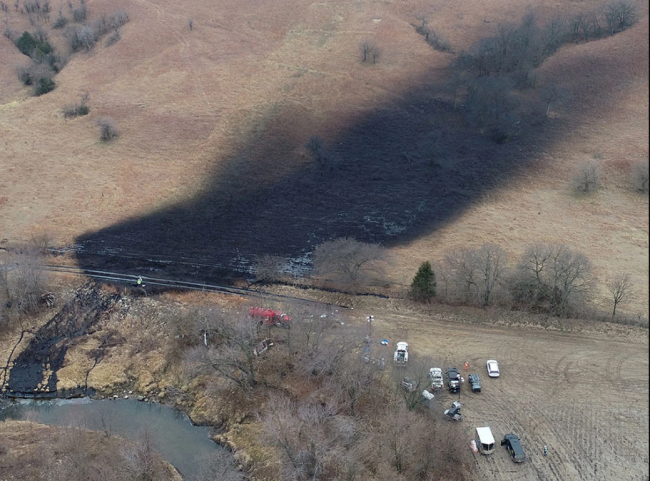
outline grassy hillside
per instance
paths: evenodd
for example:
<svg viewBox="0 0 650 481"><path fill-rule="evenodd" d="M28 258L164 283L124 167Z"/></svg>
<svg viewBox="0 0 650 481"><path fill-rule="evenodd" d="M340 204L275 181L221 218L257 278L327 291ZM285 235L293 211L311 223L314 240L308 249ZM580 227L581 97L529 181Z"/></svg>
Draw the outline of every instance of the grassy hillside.
<svg viewBox="0 0 650 481"><path fill-rule="evenodd" d="M599 7L603 2L462 2L339 2L309 3L285 0L271 3L230 1L186 3L137 1L88 1L89 22L124 8L131 20L120 29L121 40L108 48L99 40L92 51L75 53L55 79L56 90L35 98L16 76L16 66L29 60L5 37L0 37L0 225L8 242L50 231L60 245L82 240L102 243L116 251L201 257L229 265L262 253L302 256L323 240L345 235L389 245L400 261L392 273L392 282L407 284L422 259L441 260L447 249L478 246L490 240L516 256L530 241L563 242L589 255L601 277L629 271L640 292L628 311L648 316L648 198L631 191L629 184L634 163L648 160L648 8L641 4L638 25L606 39L564 46L537 70L539 88L518 93L525 120L518 138L500 146L467 125L462 115L450 105L446 84L452 59L479 39L495 35L498 23L518 20L532 8L542 22L557 12L569 15ZM554 108L545 122L533 125L528 111L543 85L558 84L570 93L570 100ZM568 183L581 162L595 160L602 164L603 189L583 198L572 193ZM312 135L320 136L339 161L339 170L324 179L315 172L305 144ZM413 28L421 16L448 39L455 54L434 51ZM66 121L60 109L85 93L89 94L90 115ZM113 117L121 136L112 143L100 143L96 118ZM33 29L28 17L9 6L6 25L17 32ZM359 45L369 39L382 50L376 64L360 63ZM66 53L66 40L49 23L43 25L57 51ZM70 13L67 5L52 4L51 20Z"/></svg>

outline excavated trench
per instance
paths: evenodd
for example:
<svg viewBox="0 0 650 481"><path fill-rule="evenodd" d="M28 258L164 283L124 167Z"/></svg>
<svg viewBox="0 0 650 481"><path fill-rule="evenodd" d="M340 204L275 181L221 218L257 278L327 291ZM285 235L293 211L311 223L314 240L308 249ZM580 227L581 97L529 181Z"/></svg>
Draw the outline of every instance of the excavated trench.
<svg viewBox="0 0 650 481"><path fill-rule="evenodd" d="M124 317L129 307L119 294L109 294L98 288L94 282L90 281L80 288L72 299L66 303L54 317L34 333L28 345L15 359L8 359L7 364L9 374L3 389L7 397L22 398L39 398L72 397L89 394L87 387L65 390L57 390L57 372L62 367L68 347L76 338L93 333L100 322L116 315ZM95 355L98 360L103 356L103 352L96 352Z"/></svg>

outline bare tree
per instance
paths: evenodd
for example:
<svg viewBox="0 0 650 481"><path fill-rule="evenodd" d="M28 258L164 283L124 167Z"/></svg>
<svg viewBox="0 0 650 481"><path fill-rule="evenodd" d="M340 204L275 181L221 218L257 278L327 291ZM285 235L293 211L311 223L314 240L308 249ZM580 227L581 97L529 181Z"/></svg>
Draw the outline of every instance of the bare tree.
<svg viewBox="0 0 650 481"><path fill-rule="evenodd" d="M585 162L579 166L578 170L573 179L572 178L573 187L577 192L588 193L597 190L600 186L601 169L599 163L595 162Z"/></svg>
<svg viewBox="0 0 650 481"><path fill-rule="evenodd" d="M569 98L569 94L567 90L559 87L554 84L550 84L545 87L542 91L542 99L546 107L546 116L548 116L550 112L551 107L556 104L565 101Z"/></svg>
<svg viewBox="0 0 650 481"><path fill-rule="evenodd" d="M194 23L193 19L189 18L191 19L188 19L187 23L188 23L189 30L192 31L193 29Z"/></svg>
<svg viewBox="0 0 650 481"><path fill-rule="evenodd" d="M383 267L381 262L387 258L387 254L384 248L377 244L369 244L358 241L352 238L345 237L322 243L315 248L312 259L317 275L326 277L339 283L346 287L357 288L367 282L372 276L383 277Z"/></svg>
<svg viewBox="0 0 650 481"><path fill-rule="evenodd" d="M326 149L324 140L318 136L312 136L305 146L311 154L319 174L324 175L329 170L333 170L337 160L334 152L330 152Z"/></svg>
<svg viewBox="0 0 650 481"><path fill-rule="evenodd" d="M610 298L613 302L613 308L612 317L615 317L617 308L619 305L627 302L635 297L635 292L634 285L629 274L627 272L622 274L618 274L607 281L607 287L610 294Z"/></svg>
<svg viewBox="0 0 650 481"><path fill-rule="evenodd" d="M474 251L470 249L462 249L449 252L445 255L444 266L444 274L449 283L454 287L454 294L459 295L467 302L474 297L478 297L478 283L480 274L474 261Z"/></svg>
<svg viewBox="0 0 650 481"><path fill-rule="evenodd" d="M375 64L378 57L380 52L376 44L370 40L365 40L360 44L361 58L362 56L361 62L365 62L371 60Z"/></svg>
<svg viewBox="0 0 650 481"><path fill-rule="evenodd" d="M266 431L266 437L281 450L283 457L283 479L290 480L311 480L321 479L324 473L327 456L336 447L329 444L325 432L326 421L335 414L326 404L295 403L286 397L276 397L271 398L267 404L267 409L263 421Z"/></svg>
<svg viewBox="0 0 650 481"><path fill-rule="evenodd" d="M649 165L647 161L643 161L637 163L634 168L633 178L634 182L635 190L642 193L648 193L649 189Z"/></svg>
<svg viewBox="0 0 650 481"><path fill-rule="evenodd" d="M579 252L575 252L564 245L554 245L549 262L550 284L555 300L553 308L560 315L565 314L571 301L577 301L578 297L587 295L592 286L592 265L585 255Z"/></svg>
<svg viewBox="0 0 650 481"><path fill-rule="evenodd" d="M474 255L474 261L476 264L476 270L480 273L479 280L479 291L481 294L483 306L488 306L494 291L504 280L506 271L507 255L501 248L493 244L484 244Z"/></svg>
<svg viewBox="0 0 650 481"><path fill-rule="evenodd" d="M155 443L153 435L148 429L140 433L140 434L135 442L122 448L122 457L125 463L124 470L130 475L131 479L136 479L142 481L156 481L162 478L166 474L162 468L160 455L155 451Z"/></svg>
<svg viewBox="0 0 650 481"><path fill-rule="evenodd" d="M604 6L603 13L608 26L609 34L613 35L628 28L636 23L638 19L638 6L629 0L616 0Z"/></svg>
<svg viewBox="0 0 650 481"><path fill-rule="evenodd" d="M219 340L219 344L191 348L186 355L186 361L200 372L217 372L243 389L249 388L257 383L255 359L255 349L258 343L260 325L257 320L245 315L239 316L215 316L207 319L212 321L210 328L212 335Z"/></svg>

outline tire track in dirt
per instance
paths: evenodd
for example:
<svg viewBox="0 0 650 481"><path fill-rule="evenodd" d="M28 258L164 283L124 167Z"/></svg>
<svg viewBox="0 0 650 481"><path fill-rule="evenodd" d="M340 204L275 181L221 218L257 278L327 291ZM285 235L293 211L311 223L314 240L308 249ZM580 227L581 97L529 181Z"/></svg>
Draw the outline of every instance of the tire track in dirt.
<svg viewBox="0 0 650 481"><path fill-rule="evenodd" d="M498 445L503 435L511 431L519 436L527 455L527 461L521 465L513 464L506 452L500 445L490 459L477 455L474 462L476 479L501 481L540 480L574 480L597 481L613 479L645 479L648 473L648 410L648 381L647 344L626 342L616 339L522 329L508 329L440 322L407 321L409 316L400 316L400 328L409 330L414 355L435 353L437 357L459 365L466 359L471 359L471 373L481 369L483 393L471 394L464 383L461 393L464 420L461 427L471 440L475 426L487 425L491 427ZM482 366L488 356L499 360L502 373L499 379L488 379ZM445 405L455 399L446 395L439 398ZM549 446L549 455L544 457L541 450L545 444ZM393 323L387 332L395 332ZM384 327L377 323L380 332Z"/></svg>

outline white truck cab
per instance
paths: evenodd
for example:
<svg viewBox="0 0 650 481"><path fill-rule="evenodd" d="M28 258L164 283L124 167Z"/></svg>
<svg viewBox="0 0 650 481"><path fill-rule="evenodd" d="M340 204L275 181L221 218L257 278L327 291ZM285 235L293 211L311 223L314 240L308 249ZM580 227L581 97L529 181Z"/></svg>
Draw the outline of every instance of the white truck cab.
<svg viewBox="0 0 650 481"><path fill-rule="evenodd" d="M408 343L404 342L398 342L396 348L394 355L394 362L397 364L406 364L408 361Z"/></svg>

